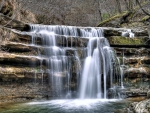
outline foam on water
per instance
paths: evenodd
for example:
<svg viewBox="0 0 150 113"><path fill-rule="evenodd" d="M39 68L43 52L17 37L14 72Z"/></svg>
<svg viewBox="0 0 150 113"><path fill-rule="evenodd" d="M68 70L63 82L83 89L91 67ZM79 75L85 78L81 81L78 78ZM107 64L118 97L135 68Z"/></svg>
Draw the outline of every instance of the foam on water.
<svg viewBox="0 0 150 113"><path fill-rule="evenodd" d="M110 102L116 102L120 100L116 99L83 99L85 100L81 99L64 99L60 100L52 100L48 101L36 102L31 102L26 104L31 105L44 105L51 106L60 107L64 109L77 109L82 108L86 109L84 108L89 109L95 107L93 106L97 107L96 106L101 104L102 105L108 104Z"/></svg>

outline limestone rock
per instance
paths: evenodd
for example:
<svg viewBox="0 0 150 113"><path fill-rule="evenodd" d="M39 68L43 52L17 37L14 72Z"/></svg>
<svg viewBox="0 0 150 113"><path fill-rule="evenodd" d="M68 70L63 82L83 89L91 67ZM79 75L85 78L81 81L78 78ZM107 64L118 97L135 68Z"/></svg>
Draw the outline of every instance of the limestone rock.
<svg viewBox="0 0 150 113"><path fill-rule="evenodd" d="M137 57L138 58L142 57L140 56L147 57L148 54L150 54L150 49L148 48L124 48L114 47L114 48L116 51L117 56L119 57L123 57L123 52L126 60L126 58L132 58L133 59Z"/></svg>
<svg viewBox="0 0 150 113"><path fill-rule="evenodd" d="M30 29L30 27L26 24L20 21L16 20L13 19L9 17L2 14L0 14L0 25L2 25L2 26L10 28L15 29L22 31L26 31Z"/></svg>
<svg viewBox="0 0 150 113"><path fill-rule="evenodd" d="M1 53L0 56L0 63L2 64L17 65L21 65L19 66L23 65L30 66L35 66L40 65L40 59L36 58L38 57L30 56L26 56L13 54L3 53Z"/></svg>
<svg viewBox="0 0 150 113"><path fill-rule="evenodd" d="M150 113L150 100L148 99L140 102L135 102L131 104L129 108L131 112L132 111L136 113Z"/></svg>
<svg viewBox="0 0 150 113"><path fill-rule="evenodd" d="M150 100L150 89L147 93L147 98L149 98Z"/></svg>
<svg viewBox="0 0 150 113"><path fill-rule="evenodd" d="M124 47L128 47L128 45L131 46L132 44L133 47L140 46L145 46L146 44L145 45L146 40L147 40L149 39L145 37L137 38L130 38L119 36L110 36L112 37L107 37L107 38L109 41L111 46L115 45L118 46L116 45L120 46L119 45L123 46L124 44Z"/></svg>
<svg viewBox="0 0 150 113"><path fill-rule="evenodd" d="M147 31L150 39L150 25L149 24Z"/></svg>
<svg viewBox="0 0 150 113"><path fill-rule="evenodd" d="M1 4L2 9L1 7L0 13L4 13L2 14L9 16L10 18L13 14L14 8L14 4L13 6L12 2L8 1L3 2L5 1L2 2L1 0L2 3Z"/></svg>

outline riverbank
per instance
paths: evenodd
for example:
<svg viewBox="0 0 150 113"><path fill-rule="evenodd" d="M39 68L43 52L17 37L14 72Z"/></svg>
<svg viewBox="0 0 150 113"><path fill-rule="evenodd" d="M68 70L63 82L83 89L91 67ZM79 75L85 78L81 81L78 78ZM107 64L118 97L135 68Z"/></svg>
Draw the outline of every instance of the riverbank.
<svg viewBox="0 0 150 113"><path fill-rule="evenodd" d="M33 99L40 100L47 97L48 93L45 92L49 89L48 86L39 84L37 83L29 83L20 85L16 83L17 84L1 85L0 88L0 105L12 103L25 102L35 100Z"/></svg>

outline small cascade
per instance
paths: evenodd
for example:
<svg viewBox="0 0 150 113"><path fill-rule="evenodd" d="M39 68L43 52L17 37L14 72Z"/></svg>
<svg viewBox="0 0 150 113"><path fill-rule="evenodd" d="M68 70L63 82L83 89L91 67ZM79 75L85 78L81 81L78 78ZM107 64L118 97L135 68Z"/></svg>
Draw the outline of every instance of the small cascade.
<svg viewBox="0 0 150 113"><path fill-rule="evenodd" d="M122 51L122 66L121 64L120 69L121 81L121 88L124 88L124 82L123 84L124 78L124 71L125 67L124 60L125 59L124 54L124 48Z"/></svg>
<svg viewBox="0 0 150 113"><path fill-rule="evenodd" d="M114 53L107 40L103 35L103 31L102 28L82 27L65 26L51 25L31 25L31 32L25 32L32 36L32 43L31 45L39 48L38 50L39 56L42 60L41 61L41 65L44 61L46 64L46 72L43 72L42 66L41 66L42 80L43 85L43 74L48 72L49 78L49 83L53 93L52 96L57 97L64 98L64 97L68 98L72 97L72 78L77 78L73 80L75 82L77 94L81 99L90 98L108 98L108 89L114 87L114 67L115 59Z"/></svg>
<svg viewBox="0 0 150 113"><path fill-rule="evenodd" d="M123 91L126 90L124 84L124 70L127 68L125 64L124 49L123 47L122 52L122 56L120 60L120 58L116 56L114 59L116 59L115 66L114 71L115 75L111 77L115 77L113 78L113 82L115 81L115 86L114 83L112 83L112 85L109 89L108 91L110 95L110 98L117 98L122 99L120 98L125 98L125 94L121 92L125 92Z"/></svg>
<svg viewBox="0 0 150 113"><path fill-rule="evenodd" d="M107 90L108 80L111 84L110 85L111 88L112 80L112 68L113 56L112 51L109 46L109 44L106 39L106 38L103 37L101 33L97 34L96 38L91 38L89 39L88 48L88 54L85 60L83 68L82 77L81 76L80 98L107 98ZM102 80L103 82L103 86L100 84L102 84ZM107 79L110 78L110 80ZM103 95L102 93L103 91ZM103 77L103 80L102 79Z"/></svg>
<svg viewBox="0 0 150 113"><path fill-rule="evenodd" d="M117 78L119 85L118 83L118 87L120 85L123 90L124 86L124 70L126 67L124 61L125 60L124 53L124 49L122 49L122 65L119 58L117 56L117 60L120 74L119 72L118 74L121 76L117 76L120 78Z"/></svg>
<svg viewBox="0 0 150 113"><path fill-rule="evenodd" d="M135 34L130 30L132 29L127 29L126 31L122 32L122 36L127 37L134 38Z"/></svg>

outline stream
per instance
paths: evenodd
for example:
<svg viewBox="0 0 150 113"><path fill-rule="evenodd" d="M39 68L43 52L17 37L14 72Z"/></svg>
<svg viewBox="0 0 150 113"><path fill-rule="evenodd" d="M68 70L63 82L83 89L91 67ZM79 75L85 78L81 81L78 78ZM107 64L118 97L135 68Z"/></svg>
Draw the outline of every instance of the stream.
<svg viewBox="0 0 150 113"><path fill-rule="evenodd" d="M58 100L51 100L35 101L24 103L19 103L8 105L2 106L0 109L0 113L117 113L118 109L119 110L123 111L123 108L125 108L128 106L131 101L130 100L112 99L83 99L85 100L79 99L62 99Z"/></svg>

